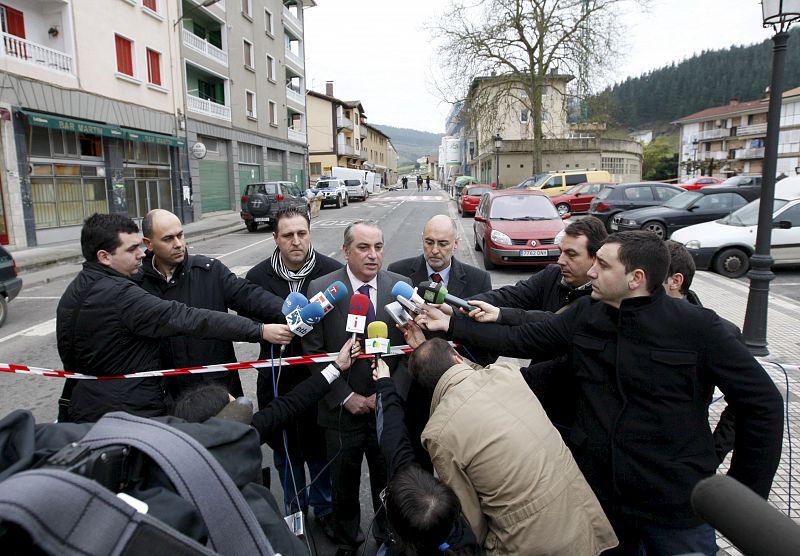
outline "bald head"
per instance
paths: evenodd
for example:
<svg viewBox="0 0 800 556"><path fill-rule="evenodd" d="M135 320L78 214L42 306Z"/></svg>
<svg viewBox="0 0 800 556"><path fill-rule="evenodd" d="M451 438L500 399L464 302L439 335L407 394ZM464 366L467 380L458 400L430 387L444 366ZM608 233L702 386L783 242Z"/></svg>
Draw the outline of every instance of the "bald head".
<svg viewBox="0 0 800 556"><path fill-rule="evenodd" d="M451 261L458 244L457 229L454 220L445 214L436 215L429 219L424 228L422 237L423 241L423 248L424 256L427 262L434 271L440 272L450 266Z"/></svg>
<svg viewBox="0 0 800 556"><path fill-rule="evenodd" d="M163 209L154 209L147 213L142 222L143 240L147 249L153 252L154 263L157 269L166 274L170 274L175 267L183 261L185 257L186 245L181 222L173 213Z"/></svg>

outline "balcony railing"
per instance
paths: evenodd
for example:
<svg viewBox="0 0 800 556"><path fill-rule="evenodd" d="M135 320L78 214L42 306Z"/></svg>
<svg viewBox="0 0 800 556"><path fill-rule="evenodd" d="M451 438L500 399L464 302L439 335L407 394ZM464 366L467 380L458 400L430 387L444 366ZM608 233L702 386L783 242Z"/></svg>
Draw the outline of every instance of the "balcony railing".
<svg viewBox="0 0 800 556"><path fill-rule="evenodd" d="M283 12L284 21L293 31L299 35L302 35L303 31L302 24L299 19L292 14L291 11L284 7Z"/></svg>
<svg viewBox="0 0 800 556"><path fill-rule="evenodd" d="M341 144L341 142L338 146L337 150L338 154L343 155L352 155L354 154L354 150L352 146L345 144Z"/></svg>
<svg viewBox="0 0 800 556"><path fill-rule="evenodd" d="M767 130L767 123L762 123L760 124L755 124L746 126L742 126L738 127L736 132L737 136L752 135L765 135Z"/></svg>
<svg viewBox="0 0 800 556"><path fill-rule="evenodd" d="M185 45L226 66L228 65L228 53L218 48L207 41L196 35L184 28L183 31L183 40Z"/></svg>
<svg viewBox="0 0 800 556"><path fill-rule="evenodd" d="M727 159L729 155L728 151L699 151L697 154L697 159L700 160L710 159L719 160L723 160Z"/></svg>
<svg viewBox="0 0 800 556"><path fill-rule="evenodd" d="M0 52L4 55L22 60L30 64L39 66L56 71L69 74L73 74L73 57L63 52L49 48L16 36L5 33L0 33L2 37L2 49Z"/></svg>
<svg viewBox="0 0 800 556"><path fill-rule="evenodd" d="M343 116L337 116L337 128L353 130L353 123L350 119Z"/></svg>
<svg viewBox="0 0 800 556"><path fill-rule="evenodd" d="M305 99L303 94L287 86L286 93L287 99L296 103L300 105L305 105Z"/></svg>
<svg viewBox="0 0 800 556"><path fill-rule="evenodd" d="M759 148L755 148L737 149L735 152L735 159L739 160L744 159L758 159L764 157L765 150L764 146Z"/></svg>
<svg viewBox="0 0 800 556"><path fill-rule="evenodd" d="M303 144L306 144L307 139L306 137L306 133L302 132L289 128L288 131L288 139L291 141Z"/></svg>
<svg viewBox="0 0 800 556"><path fill-rule="evenodd" d="M187 99L187 109L197 113L199 113L228 121L231 121L231 109L229 106L218 104L212 101L199 98L188 94Z"/></svg>
<svg viewBox="0 0 800 556"><path fill-rule="evenodd" d="M361 138L366 138L368 135L368 131L365 125L362 124L360 127L359 133Z"/></svg>
<svg viewBox="0 0 800 556"><path fill-rule="evenodd" d="M368 150L365 149L361 149L360 152L359 157L362 159L367 160L368 158Z"/></svg>
<svg viewBox="0 0 800 556"><path fill-rule="evenodd" d="M730 128L718 128L714 129L706 130L699 132L697 136L698 140L703 140L721 138L730 136Z"/></svg>
<svg viewBox="0 0 800 556"><path fill-rule="evenodd" d="M293 65L300 71L302 71L304 67L303 60L302 56L296 54L287 48L285 51L285 55L286 61L291 63Z"/></svg>

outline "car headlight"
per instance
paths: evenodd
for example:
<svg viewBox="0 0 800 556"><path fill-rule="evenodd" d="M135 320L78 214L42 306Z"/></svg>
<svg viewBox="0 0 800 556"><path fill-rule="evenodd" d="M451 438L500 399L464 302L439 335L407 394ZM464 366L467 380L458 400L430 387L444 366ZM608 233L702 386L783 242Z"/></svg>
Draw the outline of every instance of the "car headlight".
<svg viewBox="0 0 800 556"><path fill-rule="evenodd" d="M505 234L496 230L492 230L490 237L491 241L497 244L504 245L512 245L511 239Z"/></svg>
<svg viewBox="0 0 800 556"><path fill-rule="evenodd" d="M628 226L636 226L637 222L633 219L620 219L620 224Z"/></svg>
<svg viewBox="0 0 800 556"><path fill-rule="evenodd" d="M701 248L701 244L699 240L691 240L685 243L685 247L688 249L699 249Z"/></svg>
<svg viewBox="0 0 800 556"><path fill-rule="evenodd" d="M561 242L565 236L566 235L565 230L566 229L563 229L555 236L554 240L554 244L559 245L561 244Z"/></svg>

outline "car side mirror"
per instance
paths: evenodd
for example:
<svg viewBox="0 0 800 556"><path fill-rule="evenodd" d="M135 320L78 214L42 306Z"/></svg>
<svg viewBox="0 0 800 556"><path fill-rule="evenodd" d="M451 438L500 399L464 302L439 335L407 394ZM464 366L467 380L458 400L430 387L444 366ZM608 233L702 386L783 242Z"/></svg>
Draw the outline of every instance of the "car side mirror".
<svg viewBox="0 0 800 556"><path fill-rule="evenodd" d="M485 222L485 218L481 215L476 212L476 213L474 216L474 220L478 222Z"/></svg>
<svg viewBox="0 0 800 556"><path fill-rule="evenodd" d="M695 211L698 208L697 205L693 205L693 206L687 208L688 211L691 212Z"/></svg>
<svg viewBox="0 0 800 556"><path fill-rule="evenodd" d="M793 227L791 221L782 220L780 221L774 221L772 227L776 229L790 229Z"/></svg>

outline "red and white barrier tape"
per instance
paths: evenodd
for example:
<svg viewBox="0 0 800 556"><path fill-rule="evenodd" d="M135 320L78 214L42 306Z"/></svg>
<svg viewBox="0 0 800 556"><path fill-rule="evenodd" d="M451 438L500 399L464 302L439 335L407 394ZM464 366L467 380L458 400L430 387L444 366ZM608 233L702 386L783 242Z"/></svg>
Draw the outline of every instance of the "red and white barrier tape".
<svg viewBox="0 0 800 556"><path fill-rule="evenodd" d="M118 375L95 376L53 369L48 369L14 364L0 363L0 373L25 374L56 378L68 378L86 380L102 380L137 379L151 377L165 377L192 374L201 374L214 372L247 370L281 365L286 366L317 363L333 362L339 353L325 353L321 354L296 356L283 359L270 359L201 366L142 372ZM401 355L411 353L414 349L407 345L392 347L390 352L382 357ZM373 355L362 354L359 358L372 358Z"/></svg>

